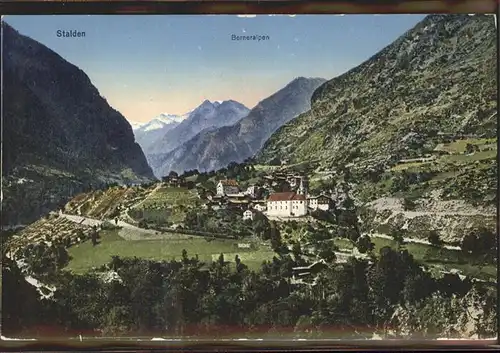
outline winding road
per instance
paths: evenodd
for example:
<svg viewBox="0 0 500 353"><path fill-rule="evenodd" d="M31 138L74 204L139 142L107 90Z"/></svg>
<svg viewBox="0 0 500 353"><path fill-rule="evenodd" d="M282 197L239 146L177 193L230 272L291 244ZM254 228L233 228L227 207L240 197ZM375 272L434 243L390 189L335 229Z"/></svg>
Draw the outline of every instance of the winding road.
<svg viewBox="0 0 500 353"><path fill-rule="evenodd" d="M126 240L147 240L170 239L190 239L195 236L190 235L166 232L162 233L158 231L149 229L140 228L120 220L116 223L110 220L109 222L122 228L118 232L119 236ZM79 224L89 226L100 226L107 221L104 221L86 217L59 213L59 216Z"/></svg>

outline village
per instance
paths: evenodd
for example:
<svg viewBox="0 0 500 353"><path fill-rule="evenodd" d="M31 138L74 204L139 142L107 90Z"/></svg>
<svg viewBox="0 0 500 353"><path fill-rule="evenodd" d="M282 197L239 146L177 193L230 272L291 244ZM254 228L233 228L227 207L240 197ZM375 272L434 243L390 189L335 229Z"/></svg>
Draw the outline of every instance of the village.
<svg viewBox="0 0 500 353"><path fill-rule="evenodd" d="M239 210L243 220L252 220L256 213L260 212L271 220L281 221L305 219L314 210L333 211L335 203L335 194L328 195L324 193L314 195L309 192L309 179L306 174L296 173L279 170L264 176L260 182L242 188L236 179L220 179L216 185L216 190L208 190L201 186L197 186L197 196L202 200L204 209L210 208L214 210L224 209ZM163 182L170 187L185 187L188 183L185 178L174 175L165 177Z"/></svg>

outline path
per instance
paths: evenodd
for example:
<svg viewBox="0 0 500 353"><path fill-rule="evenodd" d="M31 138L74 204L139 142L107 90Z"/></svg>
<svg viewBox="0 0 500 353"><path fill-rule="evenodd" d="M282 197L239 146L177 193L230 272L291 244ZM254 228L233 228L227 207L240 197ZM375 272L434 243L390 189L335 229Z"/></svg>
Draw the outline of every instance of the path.
<svg viewBox="0 0 500 353"><path fill-rule="evenodd" d="M16 230L20 228L25 228L29 225L21 224L17 224L13 225L6 225L1 227L1 230L4 231Z"/></svg>
<svg viewBox="0 0 500 353"><path fill-rule="evenodd" d="M126 240L136 240L171 239L190 239L196 236L191 235L183 234L172 233L166 232L162 233L158 231L150 229L146 229L140 228L120 220L117 224L115 222L109 221L109 222L122 228L118 232L119 236ZM70 215L66 214L61 214L59 215L75 223L90 226L99 226L106 221L99 220L81 216Z"/></svg>
<svg viewBox="0 0 500 353"><path fill-rule="evenodd" d="M128 206L121 212L120 216L126 219L126 220L134 222L134 219L129 215L128 211L132 209L137 208L145 202L149 197L150 196L162 187L162 183L158 183L155 187L146 197L140 199L140 201L130 206Z"/></svg>
<svg viewBox="0 0 500 353"><path fill-rule="evenodd" d="M461 217L478 216L496 216L493 214L489 214L485 215L484 212L473 210L465 212L455 211L447 211L449 212L443 211L438 212L432 211L398 211L404 214L406 218L414 218L424 216L430 216L434 217L439 216L457 216Z"/></svg>
<svg viewBox="0 0 500 353"><path fill-rule="evenodd" d="M163 186L162 183L158 183L152 191L144 198L141 201L130 207L131 209L133 208L137 208L141 205L153 194L157 191Z"/></svg>

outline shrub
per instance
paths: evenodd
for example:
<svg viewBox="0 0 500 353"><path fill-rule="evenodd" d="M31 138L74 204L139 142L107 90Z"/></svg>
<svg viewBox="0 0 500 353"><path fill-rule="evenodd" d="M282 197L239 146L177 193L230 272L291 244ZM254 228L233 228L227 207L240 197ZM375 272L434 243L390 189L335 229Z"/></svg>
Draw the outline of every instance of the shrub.
<svg viewBox="0 0 500 353"><path fill-rule="evenodd" d="M121 228L112 223L108 221L106 221L101 224L101 229L104 230L113 230Z"/></svg>
<svg viewBox="0 0 500 353"><path fill-rule="evenodd" d="M402 205L404 210L407 211L411 211L415 209L416 207L416 203L413 199L408 197L404 197L402 201Z"/></svg>

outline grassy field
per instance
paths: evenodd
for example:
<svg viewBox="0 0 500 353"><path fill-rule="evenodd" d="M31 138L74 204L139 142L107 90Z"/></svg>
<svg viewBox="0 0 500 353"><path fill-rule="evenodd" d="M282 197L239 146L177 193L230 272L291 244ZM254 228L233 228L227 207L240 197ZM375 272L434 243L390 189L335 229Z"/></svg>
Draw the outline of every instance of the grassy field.
<svg viewBox="0 0 500 353"><path fill-rule="evenodd" d="M107 231L102 233L100 243L95 247L88 241L79 245L70 248L69 253L72 258L67 268L76 273L82 273L87 271L94 267L98 267L107 263L111 260L111 256L115 255L122 257L136 257L153 260L165 260L180 259L183 249L185 249L190 257L197 254L200 260L210 262L214 259L217 259L220 254L224 253L226 261L233 262L236 254L238 254L244 263L252 269L258 269L264 260L270 260L274 254L270 249L262 246L256 250L237 249L235 244L246 242L242 241L225 240L219 239L208 241L203 238L185 239L152 240L126 241L119 237L116 231Z"/></svg>
<svg viewBox="0 0 500 353"><path fill-rule="evenodd" d="M450 168L452 168L458 164L470 164L479 161L485 161L495 159L497 155L496 139L465 139L463 140L458 140L451 143L438 145L436 148L437 151L444 151L452 154L449 155L444 155L433 161L417 162L398 164L391 168L392 171L400 171L404 170L416 172L421 171L445 171ZM467 144L475 145L480 149L472 154L465 154Z"/></svg>
<svg viewBox="0 0 500 353"><path fill-rule="evenodd" d="M492 138L488 139L467 139L457 140L451 143L438 145L435 150L445 151L450 153L457 154L465 153L467 144L476 145L481 149L486 148L494 144L496 150L496 139Z"/></svg>

